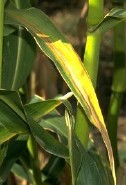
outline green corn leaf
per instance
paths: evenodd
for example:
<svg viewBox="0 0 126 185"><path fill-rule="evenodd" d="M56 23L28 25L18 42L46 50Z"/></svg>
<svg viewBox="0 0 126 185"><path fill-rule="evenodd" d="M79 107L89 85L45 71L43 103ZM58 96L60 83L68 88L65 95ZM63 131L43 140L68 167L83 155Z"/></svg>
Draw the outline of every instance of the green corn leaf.
<svg viewBox="0 0 126 185"><path fill-rule="evenodd" d="M60 135L60 136L64 136L67 140L68 136L68 130L66 125L65 120L63 116L60 116L58 112L54 110L54 111L51 112L47 115L42 118L39 122L39 123L43 128L48 129Z"/></svg>
<svg viewBox="0 0 126 185"><path fill-rule="evenodd" d="M11 34L16 31L16 28L12 26L6 25L4 25L4 27L3 36L7 36Z"/></svg>
<svg viewBox="0 0 126 185"><path fill-rule="evenodd" d="M67 132L67 128L64 117L62 116L55 110L53 110L63 102L67 100L63 100L71 96L72 94L70 93L68 93L64 96L60 97L60 99L45 100L38 96L34 96L31 100L30 103L25 105L25 109L27 113L27 114L31 116L33 120L38 121L39 125L43 127L45 129L51 130L51 131L56 133L57 134L67 143L67 136L68 136Z"/></svg>
<svg viewBox="0 0 126 185"><path fill-rule="evenodd" d="M2 79L2 88L7 89L13 90L17 90L24 85L25 82L30 72L31 68L35 55L36 45L34 40L28 32L20 27L16 27L10 26L5 25L4 28L5 34L8 36L5 36L3 41L4 45L3 50L3 60ZM13 5L11 3L13 2L14 7L15 6L20 9L21 8L26 8L31 7L30 0L27 1L23 0L14 0L8 2L7 7L9 7Z"/></svg>
<svg viewBox="0 0 126 185"><path fill-rule="evenodd" d="M25 109L28 114L36 121L40 120L41 117L45 115L52 111L54 109L61 104L62 104L62 101L60 100L45 100L43 101L31 104L29 104L25 105Z"/></svg>
<svg viewBox="0 0 126 185"><path fill-rule="evenodd" d="M93 27L90 29L89 28L89 33L95 33L100 34L104 33L115 26L121 22L126 20L126 10L119 8L115 8L111 10L104 18L97 26Z"/></svg>
<svg viewBox="0 0 126 185"><path fill-rule="evenodd" d="M31 118L28 115L27 119L28 117L28 123L31 130L31 132L35 139L42 148L48 152L60 157L67 158L69 157L68 152L68 148L57 140L46 131L37 123Z"/></svg>
<svg viewBox="0 0 126 185"><path fill-rule="evenodd" d="M5 141L9 141L8 140L18 134L14 132L13 132L6 128L2 125L0 123L0 144L4 143Z"/></svg>
<svg viewBox="0 0 126 185"><path fill-rule="evenodd" d="M30 72L33 61L35 54L35 43L33 39L30 34L21 28L20 27L17 31L4 37L4 49L3 47L4 52L3 56L4 56L3 60L3 64L2 83L2 88L14 90L17 90L24 85L25 82Z"/></svg>
<svg viewBox="0 0 126 185"><path fill-rule="evenodd" d="M72 96L72 95L71 91L70 93L67 93L66 95L59 97L61 98L47 100L43 100L43 99L38 97L34 97L30 103L25 105L25 109L28 114L36 121L40 119L43 116L47 114L53 110L58 106L62 104L65 100Z"/></svg>
<svg viewBox="0 0 126 185"><path fill-rule="evenodd" d="M112 178L111 172L109 168L104 166L101 161L99 157L92 154L92 155L86 151L79 141L78 142L76 137L73 137L72 150L73 154L72 159L74 172L73 175L75 176L75 180L73 184L78 185L114 185L113 176ZM77 156L81 156L81 159L75 162L75 160L77 160ZM79 162L80 165L81 166L76 166L77 164L75 163ZM76 149L76 154L74 157L74 153Z"/></svg>
<svg viewBox="0 0 126 185"><path fill-rule="evenodd" d="M6 156L3 161L2 165L0 167L0 183L3 183L5 181L12 166L16 161L22 153L26 147L27 142L28 138L28 136L23 134L24 135L21 135L12 139L13 140L9 141L8 146L8 148Z"/></svg>
<svg viewBox="0 0 126 185"><path fill-rule="evenodd" d="M9 9L5 11L5 24L11 24L22 26L26 28L33 36L39 46L44 52L55 64L58 70L79 102L82 106L91 122L98 128L101 133L107 148L111 167L114 179L115 179L115 170L114 165L113 154L110 142L107 131L101 111L99 105L95 92L90 79L85 68L82 63L79 57L76 53L72 47L68 42L56 28L46 15L41 11L34 8L29 8L31 9L19 10Z"/></svg>
<svg viewBox="0 0 126 185"><path fill-rule="evenodd" d="M72 178L72 184L75 185L114 185L113 177L112 176L110 171L108 167L105 167L102 163L100 159L97 155L91 154L85 150L85 149L79 140L76 136L74 130L74 124L73 120L70 115L66 111L66 121L69 128L69 134L68 138L69 148L70 162L71 166Z"/></svg>
<svg viewBox="0 0 126 185"><path fill-rule="evenodd" d="M29 131L28 129L28 125L26 124L26 120L24 111L18 94L17 92L13 91L0 90L0 138L1 138L0 142L1 144L12 137L17 134L26 133L30 132Z"/></svg>
<svg viewBox="0 0 126 185"><path fill-rule="evenodd" d="M0 146L0 168L2 164L4 159L6 156L8 147L7 143L4 143L4 144Z"/></svg>
<svg viewBox="0 0 126 185"><path fill-rule="evenodd" d="M28 1L24 0L11 0L10 3L10 7L12 2L13 3L15 7L16 6L18 9L27 8L31 7L31 0L26 0Z"/></svg>
<svg viewBox="0 0 126 185"><path fill-rule="evenodd" d="M49 160L49 161L46 166L42 169L42 172L46 175L49 180L51 180L52 184L57 184L56 181L57 181L59 176L62 172L62 171L65 166L65 164L66 164L64 159L62 158L57 157L52 155Z"/></svg>
<svg viewBox="0 0 126 185"><path fill-rule="evenodd" d="M0 116L0 120L2 124L2 126L6 128L7 129L3 131L8 133L6 134L6 138L2 135L1 134L2 142L4 142L7 140L8 140L16 134L29 133L31 128L31 131L33 135L37 141L45 150L61 157L68 157L68 150L66 146L60 143L55 139L37 123L30 118L30 116L25 114L25 111L20 99L19 95L16 91L12 91L0 90L0 109L1 107ZM9 130L9 134L7 131ZM29 128L30 126L30 130Z"/></svg>
<svg viewBox="0 0 126 185"><path fill-rule="evenodd" d="M74 176L77 172L78 173L78 175L74 177L76 177L74 184L79 185L114 185L114 183L113 179L111 175L111 173L107 167L105 168L100 159L98 160L97 156L91 155L82 147L84 146L79 145L79 144L76 139L74 144L73 142L73 145L78 145L79 147L78 155L84 155L83 156L83 157L81 156L81 160L82 160L80 164L80 169L78 169L77 167L78 171L76 171L76 165L74 166L74 161L77 156L73 157L73 166L74 168L75 166ZM74 146L73 149L73 153L75 149L78 149Z"/></svg>
<svg viewBox="0 0 126 185"><path fill-rule="evenodd" d="M11 91L2 89L1 91L0 89L0 100L5 104L9 106L11 110L12 109L23 121L26 121L26 117L22 103L18 92L14 91Z"/></svg>

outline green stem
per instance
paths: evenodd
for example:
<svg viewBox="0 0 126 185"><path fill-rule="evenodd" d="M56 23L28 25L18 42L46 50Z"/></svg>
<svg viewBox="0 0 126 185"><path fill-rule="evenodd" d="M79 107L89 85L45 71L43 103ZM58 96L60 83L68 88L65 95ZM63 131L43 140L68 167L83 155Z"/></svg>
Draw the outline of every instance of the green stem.
<svg viewBox="0 0 126 185"><path fill-rule="evenodd" d="M88 142L89 138L89 132L88 119L83 109L80 104L78 104L76 114L75 130L76 133L79 139L83 145L83 146L87 147Z"/></svg>
<svg viewBox="0 0 126 185"><path fill-rule="evenodd" d="M4 1L2 0L0 2L0 89L1 87L2 73L2 60L3 46L3 24L4 10Z"/></svg>
<svg viewBox="0 0 126 185"><path fill-rule="evenodd" d="M34 180L34 185L44 185L44 183L42 183L41 178L41 173L39 165L38 155L37 144L33 137L31 135L28 142L28 148L30 155L31 163L33 172Z"/></svg>
<svg viewBox="0 0 126 185"><path fill-rule="evenodd" d="M87 19L88 27L91 27L96 25L103 19L104 11L104 1L102 0L88 0L89 4L88 16Z"/></svg>
<svg viewBox="0 0 126 185"><path fill-rule="evenodd" d="M100 49L101 35L97 34L88 34L87 32L87 40L86 44L84 57L83 61L91 79L93 84L94 88L96 88L97 76L98 67L99 61L99 55ZM84 111L81 107L82 106L78 105L77 108L76 118L75 131L83 146L87 147L89 135L89 121ZM103 0L89 0L89 6L88 15L87 19L88 27L91 27L97 24L102 20L103 16Z"/></svg>
<svg viewBox="0 0 126 185"><path fill-rule="evenodd" d="M126 90L126 79L125 60L125 23L120 23L119 25L114 28L114 70L112 86L112 93L111 97L110 102L108 113L107 122L108 131L112 146L113 150L114 157L115 163L115 168L117 169L119 166L119 160L117 144L117 133L118 121L119 113L123 97L124 93ZM123 6L123 1L119 1L119 2L116 0L115 3L113 1L113 5L116 7L122 8Z"/></svg>
<svg viewBox="0 0 126 185"><path fill-rule="evenodd" d="M90 77L93 85L94 87L95 89L96 87L97 80L97 76L99 61L99 56L100 48L101 36L96 34L89 34L87 37L87 41L85 50L84 59L84 63Z"/></svg>

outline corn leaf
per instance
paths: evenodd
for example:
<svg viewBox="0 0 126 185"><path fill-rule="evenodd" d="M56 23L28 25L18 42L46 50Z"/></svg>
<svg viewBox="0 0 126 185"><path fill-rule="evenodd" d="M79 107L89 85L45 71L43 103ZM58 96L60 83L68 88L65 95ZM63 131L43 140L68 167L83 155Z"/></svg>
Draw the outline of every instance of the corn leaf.
<svg viewBox="0 0 126 185"><path fill-rule="evenodd" d="M88 117L93 124L98 128L102 135L104 141L106 145L108 152L110 163L114 178L115 178L115 174L114 165L113 155L111 146L107 131L103 118L98 102L95 92L90 79L86 71L86 70L77 54L75 52L71 45L68 42L57 29L54 25L45 14L41 11L34 8L29 8L31 9L20 10L12 9L14 10L9 9L5 11L5 23L8 24L13 24L22 26L27 28L26 29L32 34L36 41L39 46L44 52L55 64L58 70L74 94L77 99L84 109Z"/></svg>
<svg viewBox="0 0 126 185"><path fill-rule="evenodd" d="M10 142L9 140L8 146L7 153L3 161L1 166L0 167L0 183L3 183L5 181L12 166L16 161L22 153L26 147L27 143L28 136L24 134L17 137L14 137Z"/></svg>
<svg viewBox="0 0 126 185"><path fill-rule="evenodd" d="M25 109L30 116L36 121L38 120L43 116L47 114L52 111L52 110L58 106L62 103L60 100L46 100L44 101L31 104L29 104L25 105Z"/></svg>
<svg viewBox="0 0 126 185"><path fill-rule="evenodd" d="M115 8L111 10L98 25L89 29L89 33L93 33L91 32L95 33L100 34L104 33L115 26L121 22L126 20L126 10L119 8Z"/></svg>
<svg viewBox="0 0 126 185"><path fill-rule="evenodd" d="M111 172L108 167L105 167L102 163L102 161L98 157L100 156L96 156L87 152L76 137L74 135L73 137L72 150L73 154L72 159L73 166L75 179L73 180L75 180L73 184L76 185L114 185L113 176L112 178ZM80 156L80 159L77 160L77 155L78 156ZM76 154L74 157L75 149L76 150ZM78 162L80 166L77 166L77 162ZM75 162L76 159L77 161Z"/></svg>
<svg viewBox="0 0 126 185"><path fill-rule="evenodd" d="M27 133L28 131L28 126L26 125L25 118L25 114L23 109L22 108L21 102L19 96L17 92L13 91L0 90L0 144L5 143L3 142L7 141L13 137L18 134Z"/></svg>
<svg viewBox="0 0 126 185"><path fill-rule="evenodd" d="M43 128L51 130L56 133L60 135L65 137L67 140L68 136L68 132L64 117L64 116L59 115L57 111L55 111L55 110L51 112L47 115L42 118L39 122L39 123Z"/></svg>
<svg viewBox="0 0 126 185"><path fill-rule="evenodd" d="M54 108L58 106L62 103L61 100L46 100L44 101L38 102L30 104L25 105L25 109L27 113L27 114L31 116L33 120L38 121L39 125L43 127L44 129L48 129L51 130L56 133L63 136L67 139L68 134L67 133L67 128L64 117L59 114L56 110L53 110Z"/></svg>
<svg viewBox="0 0 126 185"><path fill-rule="evenodd" d="M28 127L25 121L25 114L22 108L20 100L17 93L13 91L0 90L0 144L8 140L12 137L17 134L28 133Z"/></svg>
<svg viewBox="0 0 126 185"><path fill-rule="evenodd" d="M4 29L3 33L4 31L3 36L7 36L13 33L14 31L15 33L16 28L11 26L6 25L5 24Z"/></svg>
<svg viewBox="0 0 126 185"><path fill-rule="evenodd" d="M20 27L17 31L4 37L4 49L3 47L4 52L2 76L2 88L14 90L17 90L24 85L25 82L30 72L33 61L35 54L35 45L34 41L31 36L26 30L22 30Z"/></svg>
<svg viewBox="0 0 126 185"><path fill-rule="evenodd" d="M58 141L50 134L42 128L39 124L34 121L31 117L27 116L28 120L28 123L30 127L32 135L33 135L35 139L41 147L45 149L47 152L52 153L52 154L63 158L67 158L69 157L68 152L68 148L63 144Z"/></svg>
<svg viewBox="0 0 126 185"><path fill-rule="evenodd" d="M63 102L65 101L63 100L68 98L72 95L71 93L67 93L66 95L61 97L57 99L55 99L45 100L38 96L34 96L31 100L30 103L25 105L25 109L27 113L27 114L31 116L33 120L37 121L39 125L45 129L52 130L50 131L54 132L60 136L60 138L62 138L65 143L67 143L68 133L67 128L64 117L59 114L55 109L58 106Z"/></svg>
<svg viewBox="0 0 126 185"><path fill-rule="evenodd" d="M64 159L62 158L57 157L55 156L51 156L47 164L42 170L43 173L46 174L46 175L50 182L51 180L52 184L60 184L58 183L59 181L59 177L63 171L64 168L66 164Z"/></svg>
<svg viewBox="0 0 126 185"><path fill-rule="evenodd" d="M0 146L0 168L2 164L4 159L6 156L8 147L7 143L4 143L4 144Z"/></svg>
<svg viewBox="0 0 126 185"><path fill-rule="evenodd" d="M12 137L17 134L30 133L30 129L31 131L31 132L39 144L47 151L56 155L64 157L68 157L68 151L67 147L58 141L46 131L37 123L33 120L31 118L29 114L26 114L23 106L20 99L19 95L16 91L12 91L0 90L0 124L1 128L0 135L1 141L0 139L1 144L6 141L10 139ZM3 136L3 134L4 133L7 135ZM49 109L51 108L49 107L48 107Z"/></svg>
<svg viewBox="0 0 126 185"><path fill-rule="evenodd" d="M7 141L16 135L17 135L17 132L13 132L9 130L2 125L0 125L0 144L5 143L3 142Z"/></svg>
<svg viewBox="0 0 126 185"><path fill-rule="evenodd" d="M112 178L111 172L108 168L104 166L102 162L98 156L88 152L85 149L75 134L74 129L74 121L71 115L66 111L66 115L65 116L67 124L69 128L68 140L69 150L70 160L72 176L72 184L75 185L114 185L113 176Z"/></svg>
<svg viewBox="0 0 126 185"><path fill-rule="evenodd" d="M25 109L30 116L36 121L38 120L45 115L46 115L53 110L58 106L62 104L65 100L72 96L72 93L68 93L65 95L60 97L60 98L55 99L43 100L41 97L41 99L36 97L32 99L33 103L31 101L30 103L25 105Z"/></svg>
<svg viewBox="0 0 126 185"><path fill-rule="evenodd" d="M2 88L12 90L17 90L24 85L25 82L30 72L32 64L34 59L36 46L34 40L28 32L20 27L6 26L4 26L4 30L6 35L3 40L4 47L3 48L3 59L2 78ZM26 8L31 7L30 1L20 0L22 1L14 1L17 7L20 8ZM8 1L7 7L10 6L12 1L10 1L9 3Z"/></svg>

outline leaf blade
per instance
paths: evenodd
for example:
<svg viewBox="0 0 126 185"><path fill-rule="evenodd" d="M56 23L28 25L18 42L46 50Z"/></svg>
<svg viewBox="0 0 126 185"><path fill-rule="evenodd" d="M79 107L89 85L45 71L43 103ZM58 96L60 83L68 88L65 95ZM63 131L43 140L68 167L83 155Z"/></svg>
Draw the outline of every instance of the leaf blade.
<svg viewBox="0 0 126 185"><path fill-rule="evenodd" d="M9 172L11 168L14 163L19 157L26 147L28 136L29 135L23 134L19 136L12 139L8 144L8 148L6 156L4 159L2 164L0 168L0 181L3 183L6 179Z"/></svg>
<svg viewBox="0 0 126 185"><path fill-rule="evenodd" d="M121 22L125 21L126 19L126 10L125 10L121 8L115 8L111 10L104 18L99 24L94 27L93 27L90 29L89 30L90 35L91 33L102 34L104 33L115 26Z"/></svg>
<svg viewBox="0 0 126 185"><path fill-rule="evenodd" d="M113 154L110 141L108 135L107 131L101 111L99 105L95 92L90 79L85 68L80 59L78 55L77 55L72 47L62 35L56 28L46 15L40 11L34 8L29 8L31 9L18 11L16 10L7 10L6 13L6 20L5 20L7 24L14 24L21 25L27 28L30 32L35 38L36 41L39 46L44 52L55 64L61 75L68 85L69 87L72 91L77 99L84 109L88 117L93 124L98 128L102 135L104 141L107 148L111 167L114 179L115 179L115 170L114 165Z"/></svg>
<svg viewBox="0 0 126 185"><path fill-rule="evenodd" d="M25 112L24 112L22 104L19 96L17 92L15 91L0 90L0 120L1 136L0 136L2 140L0 141L3 142L7 140L17 134L27 133L29 132L27 122L26 124ZM4 133L6 135L3 135L3 131Z"/></svg>
<svg viewBox="0 0 126 185"><path fill-rule="evenodd" d="M31 118L32 117L27 116L28 120L28 123L30 127L32 135L33 135L35 139L42 148L44 148L44 150L48 151L48 152L60 157L64 158L68 158L69 157L68 153L68 149L65 145L61 143L52 136L46 131L37 123Z"/></svg>
<svg viewBox="0 0 126 185"><path fill-rule="evenodd" d="M58 98L46 100L43 99L35 96L36 97L33 97L30 103L25 105L25 109L30 116L36 121L38 120L45 115L46 115L60 105L67 99L71 97L73 94L70 92L65 95Z"/></svg>
<svg viewBox="0 0 126 185"><path fill-rule="evenodd" d="M75 134L74 127L74 121L71 115L66 111L66 121L69 128L68 140L69 150L70 159L72 176L72 181L73 185L107 185L114 185L113 177L112 176L110 170L109 172L109 168L104 166L100 158L94 153L90 153L87 151L85 149Z"/></svg>

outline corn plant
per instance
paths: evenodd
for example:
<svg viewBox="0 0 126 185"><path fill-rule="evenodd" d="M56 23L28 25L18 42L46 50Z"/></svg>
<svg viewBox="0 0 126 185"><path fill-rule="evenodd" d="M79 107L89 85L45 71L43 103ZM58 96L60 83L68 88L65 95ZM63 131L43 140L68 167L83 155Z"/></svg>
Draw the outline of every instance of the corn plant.
<svg viewBox="0 0 126 185"><path fill-rule="evenodd" d="M124 26L122 22L126 20L126 11L122 9L123 1L119 6L116 0L112 5L117 7L112 10L104 17L104 4L103 0L89 0L88 5L89 7L87 21L88 27L86 47L83 62L79 57L71 45L47 16L42 11L31 6L31 0L1 0L0 3L0 184L13 184L9 178L10 171L14 176L18 176L25 180L29 183L35 185L47 185L60 184L58 178L66 162L70 168L72 178L71 185L116 185L116 174L115 169L119 168L119 163L117 149L117 118L123 95L125 88L126 77L124 55L124 37L119 37L124 31ZM36 44L48 56L55 65L63 79L67 84L71 91L67 94L58 98L45 100L38 96L28 97L26 95L24 86L27 84L27 78L30 72L36 50ZM112 95L108 114L107 127L106 126L98 101L95 91L97 80L97 75L99 60L100 44L102 36L106 31L115 26L115 71L113 78ZM90 124L93 124L100 132L106 147L108 156L105 163L100 156L94 152L88 150ZM44 169L40 169L40 162L38 156L38 145L52 156ZM69 99L71 96L75 96L78 103L76 113L74 116ZM56 108L63 103L65 108L65 114L61 117ZM45 129L53 131L59 137L55 137ZM118 105L113 105L113 99L116 99ZM114 116L114 120L112 120L113 110L113 106L115 107ZM119 65L117 60L121 60ZM27 97L24 100L23 96Z"/></svg>

